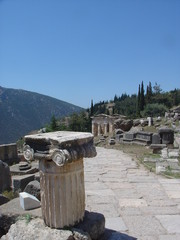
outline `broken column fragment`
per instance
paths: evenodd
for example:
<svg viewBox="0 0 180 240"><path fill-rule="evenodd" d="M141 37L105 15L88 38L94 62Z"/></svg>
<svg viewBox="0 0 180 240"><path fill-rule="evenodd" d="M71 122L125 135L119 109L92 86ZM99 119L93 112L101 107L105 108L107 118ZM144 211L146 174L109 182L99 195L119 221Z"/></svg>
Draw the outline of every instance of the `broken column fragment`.
<svg viewBox="0 0 180 240"><path fill-rule="evenodd" d="M55 228L62 228L65 226L71 226L83 219L85 211L85 200L84 177L84 172L83 157L96 157L96 150L93 143L93 136L91 133L69 132L53 132L51 133L45 133L25 136L24 157L25 155L26 160L39 159L40 180L41 190L41 201L42 215L45 222L48 226Z"/></svg>

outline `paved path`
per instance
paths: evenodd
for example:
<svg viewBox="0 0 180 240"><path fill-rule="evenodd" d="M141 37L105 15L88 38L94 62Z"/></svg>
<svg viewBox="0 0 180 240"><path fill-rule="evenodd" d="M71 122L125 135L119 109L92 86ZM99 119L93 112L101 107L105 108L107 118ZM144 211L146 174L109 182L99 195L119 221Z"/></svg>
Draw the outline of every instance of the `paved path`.
<svg viewBox="0 0 180 240"><path fill-rule="evenodd" d="M128 239L153 240L180 240L180 179L168 179L151 173L142 167L138 167L137 163L128 155L120 151L101 148L97 148L97 158L85 159L84 163L85 167L86 206L87 210L98 212L104 214L106 221L106 229L116 230L114 231L107 230L103 240L107 239L112 240Z"/></svg>

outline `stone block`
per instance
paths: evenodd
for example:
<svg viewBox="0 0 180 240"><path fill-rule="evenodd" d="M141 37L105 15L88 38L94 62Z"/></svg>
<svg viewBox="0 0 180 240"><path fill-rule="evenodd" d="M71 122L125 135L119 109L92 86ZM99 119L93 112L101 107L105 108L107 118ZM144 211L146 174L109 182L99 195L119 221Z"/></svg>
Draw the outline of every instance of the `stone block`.
<svg viewBox="0 0 180 240"><path fill-rule="evenodd" d="M152 144L161 144L161 139L159 134L158 133L154 133L152 136Z"/></svg>
<svg viewBox="0 0 180 240"><path fill-rule="evenodd" d="M148 142L152 142L152 133L148 132L140 131L136 133L136 139L139 139L140 141L140 139Z"/></svg>
<svg viewBox="0 0 180 240"><path fill-rule="evenodd" d="M40 207L40 201L34 196L25 192L21 192L19 195L20 199L20 206L25 210L29 210L34 209Z"/></svg>
<svg viewBox="0 0 180 240"><path fill-rule="evenodd" d="M135 137L136 134L135 133L127 132L128 133L124 133L123 138L125 140L133 141Z"/></svg>
<svg viewBox="0 0 180 240"><path fill-rule="evenodd" d="M21 176L13 176L13 182L12 180L13 184L12 183L13 187L13 190L16 191L20 192L24 191L24 190L28 183L34 180L34 175L23 175Z"/></svg>
<svg viewBox="0 0 180 240"><path fill-rule="evenodd" d="M11 187L11 178L9 166L4 162L0 160L0 193L6 190L9 190Z"/></svg>
<svg viewBox="0 0 180 240"><path fill-rule="evenodd" d="M169 149L168 151L168 155L171 159L171 157L174 158L172 157L177 158L179 157L179 149Z"/></svg>
<svg viewBox="0 0 180 240"><path fill-rule="evenodd" d="M20 162L19 161L18 155L17 152L17 147L16 143L12 143L10 144L6 144L0 145L0 159L5 162L9 165L16 163Z"/></svg>
<svg viewBox="0 0 180 240"><path fill-rule="evenodd" d="M163 159L167 159L168 157L168 150L169 149L165 148L161 150L161 155Z"/></svg>
<svg viewBox="0 0 180 240"><path fill-rule="evenodd" d="M36 163L29 164L26 162L22 162L18 164L16 164L10 167L11 174L16 175L22 175L33 174L39 171L38 169L38 165L37 163L35 164Z"/></svg>
<svg viewBox="0 0 180 240"><path fill-rule="evenodd" d="M159 131L160 137L161 135L162 143L165 144L173 144L174 140L174 131L172 129L168 128L160 128Z"/></svg>

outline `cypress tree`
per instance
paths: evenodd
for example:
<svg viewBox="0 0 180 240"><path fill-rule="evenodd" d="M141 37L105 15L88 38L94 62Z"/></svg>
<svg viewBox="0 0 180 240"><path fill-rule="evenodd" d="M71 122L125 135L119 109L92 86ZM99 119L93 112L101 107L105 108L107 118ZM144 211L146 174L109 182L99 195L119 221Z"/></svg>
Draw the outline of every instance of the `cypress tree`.
<svg viewBox="0 0 180 240"><path fill-rule="evenodd" d="M115 93L114 99L114 103L118 101L118 98L116 94Z"/></svg>
<svg viewBox="0 0 180 240"><path fill-rule="evenodd" d="M94 109L93 100L91 100L91 105L90 112L90 116L93 116L94 112Z"/></svg>
<svg viewBox="0 0 180 240"><path fill-rule="evenodd" d="M137 102L137 109L136 113L137 111L137 116L140 116L140 97L141 99L140 95L141 97L140 85L139 83L138 93Z"/></svg>
<svg viewBox="0 0 180 240"><path fill-rule="evenodd" d="M146 104L151 103L152 93L152 88L151 83L150 81L148 87L147 85L146 96Z"/></svg>
<svg viewBox="0 0 180 240"><path fill-rule="evenodd" d="M140 98L140 110L141 112L144 108L145 102L144 91L144 87L143 80L141 84Z"/></svg>
<svg viewBox="0 0 180 240"><path fill-rule="evenodd" d="M149 82L149 96L152 97L152 93L153 94L151 82Z"/></svg>

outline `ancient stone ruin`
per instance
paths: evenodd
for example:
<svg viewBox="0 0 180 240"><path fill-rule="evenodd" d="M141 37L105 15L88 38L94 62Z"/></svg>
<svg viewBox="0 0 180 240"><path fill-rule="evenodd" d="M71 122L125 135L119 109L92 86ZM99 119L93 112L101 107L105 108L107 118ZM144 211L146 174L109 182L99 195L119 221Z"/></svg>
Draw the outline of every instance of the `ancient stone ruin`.
<svg viewBox="0 0 180 240"><path fill-rule="evenodd" d="M83 219L85 212L85 200L84 177L83 157L92 157L96 156L96 151L93 142L93 135L89 133L61 132L54 132L52 133L48 133L25 136L24 157L29 161L34 158L39 160L41 195L41 206L43 218L47 226L54 228L62 228L66 226L71 226Z"/></svg>
<svg viewBox="0 0 180 240"><path fill-rule="evenodd" d="M104 114L99 114L99 115L92 117L92 134L95 136L97 136L111 134L114 132L114 127L115 121L119 120L117 119L122 119L126 118L125 116L121 116L117 114L116 116L116 114L112 116Z"/></svg>
<svg viewBox="0 0 180 240"><path fill-rule="evenodd" d="M12 143L10 144L6 144L0 145L0 159L4 162L5 162L9 165L11 165L15 163L18 163L19 161L17 150L17 146L16 143Z"/></svg>

